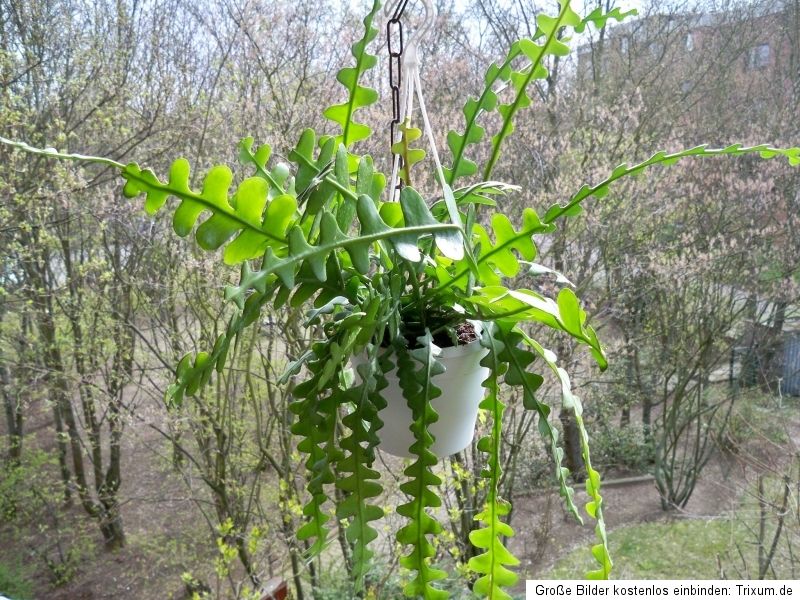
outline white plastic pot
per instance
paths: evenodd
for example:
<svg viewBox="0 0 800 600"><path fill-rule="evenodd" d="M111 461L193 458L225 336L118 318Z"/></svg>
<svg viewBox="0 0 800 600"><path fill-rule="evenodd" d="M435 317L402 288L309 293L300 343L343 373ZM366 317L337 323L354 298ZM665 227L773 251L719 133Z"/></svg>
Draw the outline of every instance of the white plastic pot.
<svg viewBox="0 0 800 600"><path fill-rule="evenodd" d="M442 391L431 403L439 418L429 429L435 440L431 450L437 457L444 457L460 451L467 447L473 439L479 406L486 390L481 385L488 375L490 370L479 363L488 352L477 340L468 344L443 349L437 359L445 368L445 372L433 377L433 384ZM414 437L410 429L412 414L402 393L395 368L385 375L389 386L380 392L388 405L378 413L384 425L377 435L381 438L379 449L399 457L410 457L409 448L414 442ZM363 362L363 357L353 357L354 366Z"/></svg>

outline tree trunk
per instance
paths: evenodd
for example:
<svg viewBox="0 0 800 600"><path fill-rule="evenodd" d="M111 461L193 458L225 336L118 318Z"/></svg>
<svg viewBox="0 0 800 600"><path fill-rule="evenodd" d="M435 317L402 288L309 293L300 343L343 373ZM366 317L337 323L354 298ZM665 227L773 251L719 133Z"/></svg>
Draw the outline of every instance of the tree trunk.
<svg viewBox="0 0 800 600"><path fill-rule="evenodd" d="M740 359L740 370L739 379L741 386L748 387L755 385L757 378L757 333L756 328L757 308L757 301L755 296L751 294L747 299L747 305L745 311L746 342L746 347Z"/></svg>
<svg viewBox="0 0 800 600"><path fill-rule="evenodd" d="M626 392L630 393L633 390L637 389L636 372L635 362L636 358L635 353L635 349L629 337L626 332L625 337L626 355L625 353L626 367ZM624 404L621 412L620 423L621 428L627 427L630 423L631 417L630 404L629 395L624 396Z"/></svg>
<svg viewBox="0 0 800 600"><path fill-rule="evenodd" d="M559 414L563 429L563 444L566 465L570 470L575 481L584 481L584 463L581 451L581 441L580 432L570 411L566 411L562 408ZM554 241L552 252L556 271L564 272L564 256L566 249L566 238L564 234ZM572 352L571 348L563 343L558 343L557 354L565 363Z"/></svg>
<svg viewBox="0 0 800 600"><path fill-rule="evenodd" d="M32 260L27 263L28 274L33 285L32 299L38 328L44 345L43 360L47 372L48 386L53 396L53 407L59 446L59 459L63 478L69 483L70 479L66 456L69 449L76 488L84 510L99 522L99 527L107 544L114 549L125 542L117 507L115 492L118 487L119 459L117 455L116 476L97 479L103 465L93 465L95 477L95 487L101 499L100 503L94 500L88 485L85 469L82 442L71 400L71 392L62 355L57 343L55 322L53 316L52 295L45 275L48 256L44 255L39 263ZM92 423L96 427L93 407L83 406L90 416L86 425L90 427L90 437L97 435L96 445L99 449L99 429L92 431ZM115 437L112 430L111 438L113 446ZM64 425L68 442L64 440ZM93 452L94 459L101 458ZM69 500L68 491L64 498Z"/></svg>
<svg viewBox="0 0 800 600"><path fill-rule="evenodd" d="M567 468L571 471L573 479L577 482L581 482L585 480L584 463L581 452L580 433L571 411L562 409L559 414L559 418L562 424L564 435L563 443L565 452L565 461Z"/></svg>
<svg viewBox="0 0 800 600"><path fill-rule="evenodd" d="M115 550L124 547L126 540L121 517L118 509L118 505L115 500L114 505L110 505L103 504L103 516L104 520L100 523L100 527L104 540L106 548L110 550Z"/></svg>
<svg viewBox="0 0 800 600"><path fill-rule="evenodd" d="M55 326L52 314L51 300L45 291L45 282L41 274L41 265L34 265L28 270L33 286L32 301L35 312L35 317L44 348L42 357L46 373L47 386L51 393L61 474L65 485L65 502L71 502L70 490L71 478L68 466L68 454L71 454L74 476L77 482L79 497L85 495L85 476L83 466L81 445L76 422L69 395L69 385L64 369L62 357L57 344Z"/></svg>
<svg viewBox="0 0 800 600"><path fill-rule="evenodd" d="M63 360L56 341L55 325L45 302L41 300L41 296L37 294L37 318L39 329L45 345L44 361L47 372L48 386L53 397L57 433L59 438L59 443L67 444L63 440L63 428L65 424L69 451L72 461L73 474L76 482L78 494L85 508L90 515L96 516L96 509L87 496L88 492L82 454L82 447L76 419L70 399L69 384L65 374ZM62 454L67 455L66 444Z"/></svg>
<svg viewBox="0 0 800 600"><path fill-rule="evenodd" d="M786 318L787 301L776 301L770 329L767 333L763 351L763 375L761 381L762 389L769 393L777 393L783 369L783 329Z"/></svg>
<svg viewBox="0 0 800 600"><path fill-rule="evenodd" d="M645 395L642 400L642 427L646 438L649 439L652 429L652 400L649 395Z"/></svg>
<svg viewBox="0 0 800 600"><path fill-rule="evenodd" d="M135 349L135 338L128 324L132 315L131 294L131 284L119 282L121 293L114 305L120 309L114 312L114 322L113 333L116 345L112 363L111 377L108 386L108 396L109 461L105 477L97 481L97 491L100 501L104 508L110 535L106 537L107 544L113 548L121 547L126 543L119 510L118 493L121 482L121 443L123 428L122 413L124 389L127 382L133 377L133 357ZM119 260L118 248L115 258ZM114 265L119 267L119 261Z"/></svg>
<svg viewBox="0 0 800 600"><path fill-rule="evenodd" d="M66 506L72 506L71 481L71 475L68 465L68 451L61 413L60 406L56 403L52 403L53 416L56 435L57 453L60 473L64 490L64 502Z"/></svg>
<svg viewBox="0 0 800 600"><path fill-rule="evenodd" d="M11 391L11 378L8 367L5 361L0 356L0 388L2 395L7 424L8 438L7 444L8 452L8 459L12 465L19 463L21 457L23 437L23 419L22 404L18 395L15 396Z"/></svg>

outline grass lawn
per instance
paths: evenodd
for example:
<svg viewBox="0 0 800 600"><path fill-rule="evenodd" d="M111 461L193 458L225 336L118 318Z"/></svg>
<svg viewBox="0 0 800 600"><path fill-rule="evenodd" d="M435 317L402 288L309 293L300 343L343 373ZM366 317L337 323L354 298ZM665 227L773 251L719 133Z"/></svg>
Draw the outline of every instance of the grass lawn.
<svg viewBox="0 0 800 600"><path fill-rule="evenodd" d="M717 556L735 548L735 542L742 542L743 532L741 525L725 516L714 520L690 519L627 526L615 529L609 533L610 552L615 565L611 576L615 579L719 579ZM552 570L543 575L543 579L583 579L586 572L595 567L584 547L576 549L558 561Z"/></svg>
<svg viewBox="0 0 800 600"><path fill-rule="evenodd" d="M613 529L608 533L611 558L614 562L613 579L716 579L720 577L720 562L727 578L746 579L758 577L757 532L759 528L759 509L755 482L751 481L742 487L739 504L734 514L711 519L675 519L651 523L633 524ZM797 421L798 400L794 398L785 399L779 408L774 399L752 391L740 399L731 418L727 440L737 446L741 452L748 452L751 444L774 448L785 447L791 438L789 425ZM796 549L800 544L800 502L795 491L790 497L786 520L768 578L794 578L800 571L800 561ZM542 579L583 579L586 572L596 567L585 547L578 547L559 559L553 568L542 575ZM776 528L783 487L781 479L773 474L765 479L766 499L769 507L765 525L765 545L770 545ZM794 487L800 471L800 458L790 458L794 452L791 445L786 451L787 464L782 467Z"/></svg>
<svg viewBox="0 0 800 600"><path fill-rule="evenodd" d="M13 600L28 600L33 598L32 585L28 578L30 575L30 569L25 568L20 562L13 565L0 562L0 595L4 595Z"/></svg>

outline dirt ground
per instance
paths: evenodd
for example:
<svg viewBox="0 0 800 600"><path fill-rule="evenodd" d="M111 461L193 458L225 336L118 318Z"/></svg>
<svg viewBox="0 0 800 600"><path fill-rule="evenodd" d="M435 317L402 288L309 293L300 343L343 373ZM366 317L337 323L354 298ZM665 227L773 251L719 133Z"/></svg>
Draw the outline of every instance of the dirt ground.
<svg viewBox="0 0 800 600"><path fill-rule="evenodd" d="M44 514L42 519L51 531L47 537L36 531L36 523L20 532L9 526L0 526L0 562L13 565L20 562L32 572L36 598L55 600L142 599L181 598L185 594L180 574L196 567L198 556L209 556L209 530L194 502L185 483L171 470L162 436L142 421L131 421L123 436L122 465L123 478L120 493L123 503L121 510L127 541L126 547L112 552L105 551L98 528L77 503L62 512L59 528L69 534L61 537L66 541L79 530L82 540L76 546L82 554L75 577L67 584L54 587L43 554L55 558L59 550L53 546L54 524ZM43 407L38 416L30 422L26 444L52 449L55 433L50 426L49 416Z"/></svg>
<svg viewBox="0 0 800 600"><path fill-rule="evenodd" d="M122 510L128 541L127 547L115 552L104 551L97 529L77 505L65 517L84 531L94 548L91 556L82 561L74 580L54 589L41 558L31 554L30 548L43 541L33 527L22 535L8 526L0 527L0 562L11 564L20 558L35 571L36 598L56 600L142 599L183 598L185 594L181 573L209 565L214 550L209 538L210 530L192 496L189 486L171 468L166 445L161 435L142 421L131 423L125 434L122 495L125 500ZM706 518L723 514L733 509L743 473L742 460L717 454L703 472L693 496L684 510L666 513L661 510L658 493L652 480L612 482L618 474L605 474L607 483L603 489L607 524L611 535L618 526L677 518ZM587 547L594 535L591 523L581 526L563 512L557 492L520 495L514 498L513 524L517 534L511 542L511 550L523 560L519 570L522 580L536 577L549 569L563 555L576 547ZM48 426L39 425L34 434L40 444L46 445L54 433ZM800 441L800 420L794 419L787 423L791 444ZM582 507L588 499L581 485L576 485L576 504ZM757 448L749 458L759 458Z"/></svg>
<svg viewBox="0 0 800 600"><path fill-rule="evenodd" d="M594 538L593 523L584 513L584 526L578 523L561 508L561 501L556 492L546 495L529 495L515 498L513 525L517 535L511 543L511 551L521 559L520 575L533 579L552 568L559 558L577 546L588 549ZM686 508L673 513L666 513L661 509L658 491L653 480L607 484L602 490L604 501L604 515L609 533L613 535L613 530L618 526L666 520L672 518L707 518L726 513L734 508L736 495L731 493L731 485L725 478L721 461L716 461L706 468ZM576 484L575 504L581 509L588 500L588 494Z"/></svg>
<svg viewBox="0 0 800 600"><path fill-rule="evenodd" d="M658 521L668 521L672 519L708 519L732 513L741 501L743 490L748 482L754 482L756 473L765 472L768 466L787 462L797 455L800 448L800 411L788 407L774 414L785 439L780 445L756 434L735 453L724 453L716 451L702 472L691 498L684 508L666 512L662 510L658 491L653 478L631 477L627 474L605 473L602 491L606 524L610 537L616 527ZM593 522L583 513L585 525L581 525L561 508L561 500L555 491L548 494L531 494L514 498L513 527L517 533L510 546L513 553L521 559L520 576L532 579L551 569L560 558L575 548L588 548L594 539ZM575 503L581 509L589 499L581 484L575 485Z"/></svg>

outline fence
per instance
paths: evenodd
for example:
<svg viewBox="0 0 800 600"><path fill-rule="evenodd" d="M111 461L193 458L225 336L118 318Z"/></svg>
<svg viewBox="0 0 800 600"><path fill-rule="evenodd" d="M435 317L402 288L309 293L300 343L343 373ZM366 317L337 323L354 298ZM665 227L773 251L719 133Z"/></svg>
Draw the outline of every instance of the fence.
<svg viewBox="0 0 800 600"><path fill-rule="evenodd" d="M800 334L795 333L786 336L784 344L782 372L780 390L783 395L800 396Z"/></svg>

